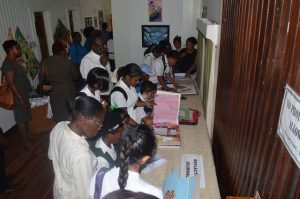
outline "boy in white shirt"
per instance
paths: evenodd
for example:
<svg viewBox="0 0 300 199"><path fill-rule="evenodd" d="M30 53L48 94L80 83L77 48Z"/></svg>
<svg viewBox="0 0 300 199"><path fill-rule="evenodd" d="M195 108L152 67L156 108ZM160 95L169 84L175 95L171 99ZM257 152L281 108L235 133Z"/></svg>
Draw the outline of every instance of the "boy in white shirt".
<svg viewBox="0 0 300 199"><path fill-rule="evenodd" d="M137 123L141 123L142 122L149 125L153 124L153 119L151 115L152 113L154 103L153 98L154 100L154 96L157 90L157 85L151 82L151 81L146 80L142 82L140 92L138 95L138 100L142 102L145 102L145 106L141 107L137 107L135 110L136 112L135 116L136 114Z"/></svg>
<svg viewBox="0 0 300 199"><path fill-rule="evenodd" d="M155 76L151 77L150 78L149 80L156 84L158 84L158 87L163 87L161 88L167 91L178 91L175 89L179 88L183 88L182 86L178 85L176 81L173 78L170 73L170 66L175 66L176 63L178 59L178 54L177 52L173 50L161 58L153 60L153 69ZM164 75L174 86L174 88L169 88L166 84L164 79Z"/></svg>
<svg viewBox="0 0 300 199"><path fill-rule="evenodd" d="M150 52L145 52L144 60L144 64L145 64L152 67L153 63L153 59L154 60L161 57L162 53L162 49L160 45L156 44L154 45L150 48Z"/></svg>

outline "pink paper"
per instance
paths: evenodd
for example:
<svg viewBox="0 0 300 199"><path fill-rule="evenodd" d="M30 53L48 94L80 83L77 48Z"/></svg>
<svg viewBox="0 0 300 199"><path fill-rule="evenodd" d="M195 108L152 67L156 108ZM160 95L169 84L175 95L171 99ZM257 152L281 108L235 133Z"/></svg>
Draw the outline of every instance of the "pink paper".
<svg viewBox="0 0 300 199"><path fill-rule="evenodd" d="M181 95L178 93L173 93L161 91L158 91L156 95L154 100L156 104L154 107L153 114L154 115L153 119L153 123L157 125L158 124L178 125L179 110L180 104L180 99Z"/></svg>

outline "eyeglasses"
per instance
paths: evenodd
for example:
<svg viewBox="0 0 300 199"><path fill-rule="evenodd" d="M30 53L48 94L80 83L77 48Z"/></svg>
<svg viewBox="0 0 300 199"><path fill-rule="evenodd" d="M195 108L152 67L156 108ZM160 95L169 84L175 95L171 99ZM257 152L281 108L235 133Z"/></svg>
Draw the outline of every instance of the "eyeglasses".
<svg viewBox="0 0 300 199"><path fill-rule="evenodd" d="M91 118L91 120L95 122L95 123L98 127L98 131L99 130L101 129L103 125L98 121L95 119Z"/></svg>

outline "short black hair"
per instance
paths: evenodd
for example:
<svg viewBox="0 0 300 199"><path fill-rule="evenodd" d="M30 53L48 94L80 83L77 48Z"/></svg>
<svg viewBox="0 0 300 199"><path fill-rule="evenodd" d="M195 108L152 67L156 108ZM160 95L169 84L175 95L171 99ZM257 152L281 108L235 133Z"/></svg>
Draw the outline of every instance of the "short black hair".
<svg viewBox="0 0 300 199"><path fill-rule="evenodd" d="M190 42L194 45L198 44L197 43L197 39L194 37L189 37L186 41L186 42Z"/></svg>
<svg viewBox="0 0 300 199"><path fill-rule="evenodd" d="M127 75L131 77L141 76L143 73L141 69L138 65L134 63L129 63L131 64L128 64L124 66L119 68L117 72L117 77L118 81L121 77L123 77Z"/></svg>
<svg viewBox="0 0 300 199"><path fill-rule="evenodd" d="M142 82L140 90L141 93L156 91L157 89L157 85L148 80L146 80Z"/></svg>
<svg viewBox="0 0 300 199"><path fill-rule="evenodd" d="M104 22L103 24L102 22L102 30L106 30L108 26L108 24Z"/></svg>
<svg viewBox="0 0 300 199"><path fill-rule="evenodd" d="M155 44L151 46L150 52L155 53L161 54L162 53L162 49L160 45L156 44Z"/></svg>
<svg viewBox="0 0 300 199"><path fill-rule="evenodd" d="M82 35L78 32L72 32L71 37L72 35L72 40L74 41L77 36L81 36Z"/></svg>
<svg viewBox="0 0 300 199"><path fill-rule="evenodd" d="M181 37L177 35L177 36L174 37L173 42L177 41L180 42L181 42Z"/></svg>
<svg viewBox="0 0 300 199"><path fill-rule="evenodd" d="M109 87L109 81L110 83L109 77L109 73L104 69L98 67L94 67L96 68L91 69L88 74L87 77L87 82L88 86L92 86L96 84L98 84L100 88L101 91L107 91Z"/></svg>
<svg viewBox="0 0 300 199"><path fill-rule="evenodd" d="M55 42L52 46L52 52L55 56L56 55L65 50L65 49L64 45L60 42Z"/></svg>
<svg viewBox="0 0 300 199"><path fill-rule="evenodd" d="M171 51L172 50L171 43L167 40L161 40L159 43L159 44L161 47L163 52L166 53Z"/></svg>
<svg viewBox="0 0 300 199"><path fill-rule="evenodd" d="M3 48L6 53L7 54L8 54L10 50L14 47L18 45L17 41L13 40L8 40L6 41L2 44Z"/></svg>
<svg viewBox="0 0 300 199"><path fill-rule="evenodd" d="M97 113L101 113L105 111L99 101L91 97L85 96L81 96L77 98L72 100L67 101L66 104L67 109L70 116L71 121L76 119L79 114L83 115L83 116L91 118L94 117Z"/></svg>
<svg viewBox="0 0 300 199"><path fill-rule="evenodd" d="M178 60L179 58L178 52L174 50L169 51L171 52L166 53L167 58L171 58L175 60Z"/></svg>
<svg viewBox="0 0 300 199"><path fill-rule="evenodd" d="M85 38L89 38L92 34L93 30L94 32L94 27L86 27L83 31L83 33L85 37Z"/></svg>
<svg viewBox="0 0 300 199"><path fill-rule="evenodd" d="M104 42L101 36L102 35L97 34L93 34L91 37L91 44L93 45L97 43L95 42L99 39L102 40L102 41L104 45Z"/></svg>

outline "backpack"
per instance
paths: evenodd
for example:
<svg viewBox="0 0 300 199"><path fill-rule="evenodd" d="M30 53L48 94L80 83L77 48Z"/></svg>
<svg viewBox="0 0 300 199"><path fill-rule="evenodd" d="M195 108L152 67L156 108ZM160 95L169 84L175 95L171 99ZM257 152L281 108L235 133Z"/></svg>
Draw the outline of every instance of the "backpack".
<svg viewBox="0 0 300 199"><path fill-rule="evenodd" d="M128 96L125 90L122 88L118 86L115 86L111 91L110 95L112 95L113 92L118 92L122 93L126 101L128 100Z"/></svg>
<svg viewBox="0 0 300 199"><path fill-rule="evenodd" d="M110 169L106 168L107 167L102 167L97 173L95 180L95 184L94 199L99 199L101 195L102 189L102 187L104 176Z"/></svg>

